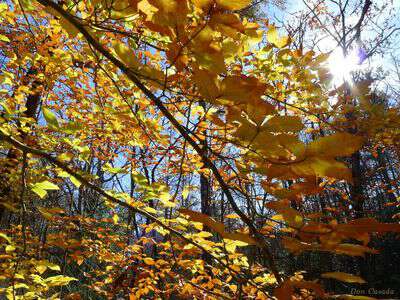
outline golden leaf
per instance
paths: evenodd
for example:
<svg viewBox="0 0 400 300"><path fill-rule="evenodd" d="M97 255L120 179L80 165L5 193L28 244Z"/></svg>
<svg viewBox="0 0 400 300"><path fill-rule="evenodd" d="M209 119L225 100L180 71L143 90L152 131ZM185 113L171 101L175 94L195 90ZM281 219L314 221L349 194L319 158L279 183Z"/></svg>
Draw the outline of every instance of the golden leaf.
<svg viewBox="0 0 400 300"><path fill-rule="evenodd" d="M201 213L186 209L179 209L179 212L188 216L191 221L199 222L203 224L217 232L222 237L226 239L235 240L244 242L248 244L256 244L256 241L248 234L236 232L234 233L230 233L225 231L225 225L220 222L215 221L210 217L202 213Z"/></svg>
<svg viewBox="0 0 400 300"><path fill-rule="evenodd" d="M113 41L112 44L114 50L120 59L129 67L137 69L141 64L132 49L128 47L124 44L119 42Z"/></svg>
<svg viewBox="0 0 400 300"><path fill-rule="evenodd" d="M155 265L155 261L151 258L149 257L147 257L142 260L146 263L144 264L151 265Z"/></svg>
<svg viewBox="0 0 400 300"><path fill-rule="evenodd" d="M276 46L276 47L281 48L285 47L286 46L290 43L290 39L288 36L280 37L277 29L275 28L277 27L271 26L267 33L267 37L268 41Z"/></svg>
<svg viewBox="0 0 400 300"><path fill-rule="evenodd" d="M205 100L212 101L219 95L219 89L217 85L218 84L216 75L208 71L198 69L193 72L193 78L198 88L200 93L205 99Z"/></svg>
<svg viewBox="0 0 400 300"><path fill-rule="evenodd" d="M232 10L239 10L245 8L250 5L251 1L252 0L216 0L216 4L225 9Z"/></svg>
<svg viewBox="0 0 400 300"><path fill-rule="evenodd" d="M330 157L349 156L350 155L359 149L362 145L363 138L359 136L353 135L348 133L340 132L332 135L320 138L310 143L310 144L307 148L307 154L321 157L325 156Z"/></svg>

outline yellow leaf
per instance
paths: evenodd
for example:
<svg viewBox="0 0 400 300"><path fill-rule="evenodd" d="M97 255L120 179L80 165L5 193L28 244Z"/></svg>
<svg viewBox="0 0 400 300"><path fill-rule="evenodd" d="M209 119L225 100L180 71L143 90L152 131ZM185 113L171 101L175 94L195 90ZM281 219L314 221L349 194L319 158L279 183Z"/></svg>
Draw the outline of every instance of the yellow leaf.
<svg viewBox="0 0 400 300"><path fill-rule="evenodd" d="M289 206L285 201L274 201L276 202L271 202L266 204L265 206L276 211L282 215L283 219L287 222L289 226L296 228L300 228L303 224L303 218L301 214L297 211Z"/></svg>
<svg viewBox="0 0 400 300"><path fill-rule="evenodd" d="M15 246L11 245L7 245L5 248L5 250L7 253L14 252L14 250L17 248Z"/></svg>
<svg viewBox="0 0 400 300"><path fill-rule="evenodd" d="M8 10L8 6L7 3L2 2L4 3L0 3L0 12L5 12L3 11Z"/></svg>
<svg viewBox="0 0 400 300"><path fill-rule="evenodd" d="M151 265L155 265L155 261L151 258L147 257L142 260L146 263L144 264Z"/></svg>
<svg viewBox="0 0 400 300"><path fill-rule="evenodd" d="M299 117L295 116L275 116L271 118L264 124L263 124L262 128L271 132L279 133L280 132L297 132L303 129L304 126Z"/></svg>
<svg viewBox="0 0 400 300"><path fill-rule="evenodd" d="M198 230L203 230L203 224L199 222L193 222L193 227L197 229Z"/></svg>
<svg viewBox="0 0 400 300"><path fill-rule="evenodd" d="M4 239L9 243L11 243L11 238L9 237L5 234L1 232L0 233L0 238Z"/></svg>
<svg viewBox="0 0 400 300"><path fill-rule="evenodd" d="M244 242L248 244L256 244L256 241L248 234L236 232L234 233L230 233L225 231L225 225L220 222L215 221L210 217L204 214L190 210L186 209L180 209L179 212L188 216L191 221L199 222L212 229L218 233L222 238L233 240L240 241Z"/></svg>
<svg viewBox="0 0 400 300"><path fill-rule="evenodd" d="M205 100L212 101L219 95L219 89L217 85L217 76L209 71L197 69L197 70L193 72L193 77L194 81L198 88L200 93L205 99Z"/></svg>
<svg viewBox="0 0 400 300"><path fill-rule="evenodd" d="M40 273L38 274L42 274L47 270L47 266L39 264L35 266L35 269Z"/></svg>
<svg viewBox="0 0 400 300"><path fill-rule="evenodd" d="M151 207L145 207L144 210L150 213L155 214L158 212L153 208Z"/></svg>
<svg viewBox="0 0 400 300"><path fill-rule="evenodd" d="M70 178L71 182L78 188L81 186L81 182L75 177L71 175Z"/></svg>
<svg viewBox="0 0 400 300"><path fill-rule="evenodd" d="M117 224L119 220L119 216L116 214L114 214L112 218L114 224Z"/></svg>
<svg viewBox="0 0 400 300"><path fill-rule="evenodd" d="M238 292L237 291L237 286L232 284L233 285L230 285L228 286L230 290L234 293Z"/></svg>
<svg viewBox="0 0 400 300"><path fill-rule="evenodd" d="M136 14L137 10L137 1L135 0L133 1L113 1L114 6L113 4L112 17L115 18L119 18L117 19L123 18L127 19L129 17Z"/></svg>
<svg viewBox="0 0 400 300"><path fill-rule="evenodd" d="M25 289L29 289L30 287L24 283L18 283L14 285L13 288L16 289L24 288Z"/></svg>
<svg viewBox="0 0 400 300"><path fill-rule="evenodd" d="M277 29L275 28L277 27L271 26L267 33L267 37L268 41L276 46L276 47L281 48L285 47L286 46L290 43L290 39L288 36L280 37Z"/></svg>
<svg viewBox="0 0 400 300"><path fill-rule="evenodd" d="M53 276L45 279L45 282L50 286L63 286L68 284L72 281L78 281L77 279L72 277L60 275L56 275L58 276Z"/></svg>
<svg viewBox="0 0 400 300"><path fill-rule="evenodd" d="M396 223L379 223L376 219L372 218L362 218L353 220L346 224L339 224L336 229L341 232L347 233L351 233L360 234L367 232L400 232L400 224Z"/></svg>
<svg viewBox="0 0 400 300"><path fill-rule="evenodd" d="M208 8L212 5L214 1L212 0L192 0L192 1L195 6L204 10L208 10Z"/></svg>
<svg viewBox="0 0 400 300"><path fill-rule="evenodd" d="M255 77L235 76L228 76L224 78L221 84L221 97L219 98L230 100L236 103L247 103L250 97L257 98L264 94L266 86L260 82Z"/></svg>
<svg viewBox="0 0 400 300"><path fill-rule="evenodd" d="M229 214L224 216L226 217L225 218L231 219L235 219L240 217L236 214Z"/></svg>
<svg viewBox="0 0 400 300"><path fill-rule="evenodd" d="M236 248L237 247L241 247L248 246L248 243L241 241L238 240L224 239L224 245L228 252L233 253L235 252Z"/></svg>
<svg viewBox="0 0 400 300"><path fill-rule="evenodd" d="M49 269L56 271L61 271L60 266L49 262L47 260L46 264Z"/></svg>
<svg viewBox="0 0 400 300"><path fill-rule="evenodd" d="M340 132L332 135L320 138L310 143L307 149L307 155L313 155L322 157L324 156L329 157L348 156L358 150L362 145L363 138L359 136L353 135L348 133Z"/></svg>
<svg viewBox="0 0 400 300"><path fill-rule="evenodd" d="M46 180L45 181L33 184L31 186L32 191L36 193L40 198L44 198L47 194L47 190L59 190L59 187L56 185Z"/></svg>
<svg viewBox="0 0 400 300"><path fill-rule="evenodd" d="M112 44L114 50L118 57L129 67L137 69L141 64L140 62L131 48L120 42L113 41Z"/></svg>
<svg viewBox="0 0 400 300"><path fill-rule="evenodd" d="M195 58L199 65L217 74L226 72L226 68L222 51L216 51L216 50L208 52L207 51L203 51L199 49L199 50L195 52Z"/></svg>
<svg viewBox="0 0 400 300"><path fill-rule="evenodd" d="M78 35L79 31L75 26L64 18L62 17L60 20L60 24L63 29L67 32L70 38L74 38Z"/></svg>
<svg viewBox="0 0 400 300"><path fill-rule="evenodd" d="M303 242L301 242L297 239L285 236L283 238L282 236L282 241L285 248L289 250L291 253L295 254L299 254L303 252L304 251L312 250L316 250L316 246L315 248L313 245Z"/></svg>
<svg viewBox="0 0 400 300"><path fill-rule="evenodd" d="M43 107L43 115L45 119L48 124L54 127L59 127L59 124L56 117L54 113L45 107Z"/></svg>
<svg viewBox="0 0 400 300"><path fill-rule="evenodd" d="M9 42L10 42L9 38L7 36L0 34L0 41Z"/></svg>
<svg viewBox="0 0 400 300"><path fill-rule="evenodd" d="M186 186L182 191L182 198L185 199L188 197L190 191L189 190Z"/></svg>
<svg viewBox="0 0 400 300"><path fill-rule="evenodd" d="M144 13L147 17L146 16L146 21L151 21L154 15L155 14L157 13L159 9L151 4L150 3L148 0L143 0L138 3L138 10Z"/></svg>
<svg viewBox="0 0 400 300"><path fill-rule="evenodd" d="M237 38L237 32L244 33L245 29L238 15L236 14L218 13L213 15L210 21L210 26L215 30L233 39ZM227 50L231 53L234 53L239 49L233 45L232 46L236 50L230 49L224 49Z"/></svg>
<svg viewBox="0 0 400 300"><path fill-rule="evenodd" d="M327 273L323 273L321 276L324 278L330 278L345 282L352 283L361 283L359 284L367 283L361 277L346 273L342 272L329 272Z"/></svg>
<svg viewBox="0 0 400 300"><path fill-rule="evenodd" d="M339 254L343 254L351 256L365 256L365 253L376 254L378 253L378 251L374 249L370 248L366 246L354 244L344 243L340 244L335 247L334 248L334 252L335 252Z"/></svg>
<svg viewBox="0 0 400 300"><path fill-rule="evenodd" d="M51 14L59 17L59 21L60 25L68 34L70 38L75 38L79 31L76 27L60 14L59 13L58 11L54 9L49 6L46 6L45 9L47 12ZM32 1L25 1L27 3Z"/></svg>
<svg viewBox="0 0 400 300"><path fill-rule="evenodd" d="M176 205L176 203L169 201L171 198L170 194L167 192L162 192L159 196L159 200L160 200L164 207L170 207L168 208L175 207Z"/></svg>
<svg viewBox="0 0 400 300"><path fill-rule="evenodd" d="M46 220L51 221L54 219L53 214L46 209L47 208L37 207L37 209Z"/></svg>
<svg viewBox="0 0 400 300"><path fill-rule="evenodd" d="M239 10L245 8L250 5L251 1L252 0L216 0L216 4L225 9L232 10Z"/></svg>
<svg viewBox="0 0 400 300"><path fill-rule="evenodd" d="M196 234L196 235L203 238L211 237L213 235L209 232L205 231L202 231Z"/></svg>

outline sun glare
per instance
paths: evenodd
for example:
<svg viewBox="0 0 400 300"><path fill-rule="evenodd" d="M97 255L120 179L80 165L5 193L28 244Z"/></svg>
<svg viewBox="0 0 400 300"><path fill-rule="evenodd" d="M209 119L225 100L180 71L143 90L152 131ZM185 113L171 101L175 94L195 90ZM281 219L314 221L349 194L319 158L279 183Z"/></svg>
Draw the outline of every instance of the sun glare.
<svg viewBox="0 0 400 300"><path fill-rule="evenodd" d="M352 80L352 72L356 71L361 70L363 66L362 63L364 59L363 52L359 49L355 49L348 53L347 56L344 56L342 51L339 47L330 54L328 61L329 68L331 73L333 77L332 81L332 85L336 87L340 86L345 81L351 84Z"/></svg>

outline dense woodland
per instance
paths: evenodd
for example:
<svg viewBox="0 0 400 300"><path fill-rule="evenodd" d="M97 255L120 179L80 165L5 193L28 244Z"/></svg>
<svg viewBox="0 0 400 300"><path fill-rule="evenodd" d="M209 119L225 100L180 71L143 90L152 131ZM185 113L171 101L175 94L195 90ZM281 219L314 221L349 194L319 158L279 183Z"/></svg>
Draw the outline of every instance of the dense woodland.
<svg viewBox="0 0 400 300"><path fill-rule="evenodd" d="M396 1L346 0L312 0L294 1L299 7L293 10L290 1L210 0L6 0L0 3L0 299L363 299L400 297L400 102L400 19L400 8Z"/></svg>

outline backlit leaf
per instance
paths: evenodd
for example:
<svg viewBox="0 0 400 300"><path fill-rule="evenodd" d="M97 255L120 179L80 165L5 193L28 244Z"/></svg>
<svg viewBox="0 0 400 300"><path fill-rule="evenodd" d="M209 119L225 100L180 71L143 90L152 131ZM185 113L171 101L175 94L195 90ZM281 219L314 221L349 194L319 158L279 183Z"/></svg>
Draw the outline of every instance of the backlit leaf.
<svg viewBox="0 0 400 300"><path fill-rule="evenodd" d="M4 35L0 34L0 41L6 42L10 42L9 38Z"/></svg>
<svg viewBox="0 0 400 300"><path fill-rule="evenodd" d="M133 50L124 44L119 42L114 42L112 43L113 49L121 60L129 67L137 69L141 64L139 60L137 58Z"/></svg>
<svg viewBox="0 0 400 300"><path fill-rule="evenodd" d="M40 198L44 198L47 194L47 191L50 190L59 190L59 187L56 185L46 180L41 182L33 184L31 186L32 191L36 193Z"/></svg>
<svg viewBox="0 0 400 300"><path fill-rule="evenodd" d="M287 36L283 36L281 37L280 38L279 33L276 27L270 27L270 28L267 33L267 37L268 41L276 46L276 47L281 48L285 47L286 46L290 43L290 38Z"/></svg>
<svg viewBox="0 0 400 300"><path fill-rule="evenodd" d="M248 244L256 244L256 242L250 235L243 233L235 232L237 233L230 233L225 231L225 225L212 219L212 218L204 214L190 210L186 209L179 209L179 212L188 216L191 221L199 222L214 230L215 231L224 238L232 240L242 241Z"/></svg>
<svg viewBox="0 0 400 300"><path fill-rule="evenodd" d="M307 153L318 156L338 157L341 156L348 156L358 150L362 146L363 138L359 136L353 135L348 133L340 132L332 135L320 138L310 143L307 149Z"/></svg>
<svg viewBox="0 0 400 300"><path fill-rule="evenodd" d="M56 115L51 111L45 107L43 107L43 115L45 119L48 124L57 128L59 127L59 123L58 123Z"/></svg>
<svg viewBox="0 0 400 300"><path fill-rule="evenodd" d="M56 275L58 276L54 276L46 278L45 281L49 286L63 286L68 284L72 281L78 281L77 279L72 277L60 275Z"/></svg>
<svg viewBox="0 0 400 300"><path fill-rule="evenodd" d="M225 9L232 10L239 10L245 8L250 5L251 1L252 0L216 0L216 3L220 6Z"/></svg>

